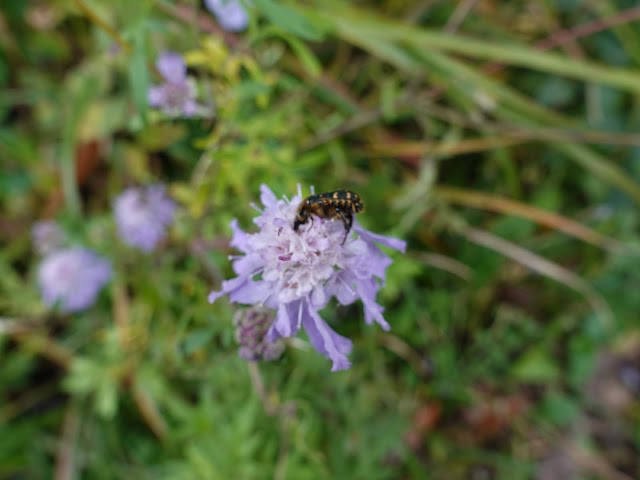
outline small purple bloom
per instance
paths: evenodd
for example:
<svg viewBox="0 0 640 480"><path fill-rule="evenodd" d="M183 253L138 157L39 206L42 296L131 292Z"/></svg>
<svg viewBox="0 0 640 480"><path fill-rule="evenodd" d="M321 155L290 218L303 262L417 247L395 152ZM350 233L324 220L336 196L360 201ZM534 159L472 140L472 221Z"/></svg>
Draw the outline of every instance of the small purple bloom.
<svg viewBox="0 0 640 480"><path fill-rule="evenodd" d="M248 309L238 310L234 316L233 323L235 330L235 339L240 345L238 352L239 356L248 361L270 361L278 359L284 350L284 344L282 340L278 340L273 342L267 340L266 335L274 320L274 316L271 311L262 307L252 307Z"/></svg>
<svg viewBox="0 0 640 480"><path fill-rule="evenodd" d="M66 313L81 311L93 305L99 292L111 277L112 271L109 261L84 248L75 247L57 251L45 257L38 269L38 281L44 303L50 307L58 306L61 312Z"/></svg>
<svg viewBox="0 0 640 480"><path fill-rule="evenodd" d="M66 243L66 237L65 233L55 221L51 220L42 220L37 222L32 226L31 235L32 243L35 249L39 254L44 255L51 253L61 248Z"/></svg>
<svg viewBox="0 0 640 480"><path fill-rule="evenodd" d="M166 236L167 229L173 221L176 208L176 204L166 193L164 185L154 185L149 187L129 188L122 193L114 200L114 211L119 235L126 244L132 247L136 247L145 252L151 252Z"/></svg>
<svg viewBox="0 0 640 480"><path fill-rule="evenodd" d="M148 93L148 101L151 106L157 108L161 108L168 116L181 116L190 117L198 114L202 107L196 102L197 92L195 84L191 79L187 77L186 69L186 65L181 55L173 52L165 52L158 57L155 66L165 81L163 84L150 87Z"/></svg>
<svg viewBox="0 0 640 480"><path fill-rule="evenodd" d="M365 322L369 324L375 321L385 330L391 328L382 316L383 308L376 303L376 296L384 281L386 268L392 263L391 259L378 248L379 244L404 252L407 243L401 240L372 233L362 228L356 221L353 228L358 237L351 232L343 246L344 228L341 222L317 218L301 227L297 233L292 228L298 204L302 201L301 190L291 201L279 200L267 186L261 185L261 201L265 208L254 221L260 231L251 235L240 229L235 218L231 224L233 235L231 244L245 255L233 257L233 268L238 277L223 282L221 292L210 292L209 303L228 293L230 301L250 305L263 305L276 311L276 317L267 334L269 341L296 335L303 326L313 347L333 362L332 371L347 369L351 365L348 358L353 342L333 331L318 313L334 296L341 305L348 305L359 299L363 302Z"/></svg>
<svg viewBox="0 0 640 480"><path fill-rule="evenodd" d="M211 13L215 15L222 28L228 31L237 32L245 30L248 26L249 18L246 9L239 0L205 0L205 6Z"/></svg>

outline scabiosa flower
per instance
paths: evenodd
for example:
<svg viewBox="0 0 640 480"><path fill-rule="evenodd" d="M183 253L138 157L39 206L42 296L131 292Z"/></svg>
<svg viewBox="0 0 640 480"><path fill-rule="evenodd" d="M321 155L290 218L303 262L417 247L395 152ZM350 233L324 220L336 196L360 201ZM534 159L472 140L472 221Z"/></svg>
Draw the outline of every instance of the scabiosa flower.
<svg viewBox="0 0 640 480"><path fill-rule="evenodd" d="M239 356L248 361L271 361L279 358L284 350L284 344L281 339L273 342L267 340L266 335L269 328L274 321L274 317L271 311L262 307L253 307L237 311L232 322L235 328L235 339L241 345L238 351Z"/></svg>
<svg viewBox="0 0 640 480"><path fill-rule="evenodd" d="M172 223L177 205L166 193L164 185L153 185L148 187L134 188L127 189L114 200L114 211L119 235L127 245L138 248L146 252L151 252L159 242L165 238L167 229Z"/></svg>
<svg viewBox="0 0 640 480"><path fill-rule="evenodd" d="M165 81L163 84L150 87L148 93L148 101L151 106L157 108L161 108L168 116L181 116L190 117L199 113L203 107L196 102L197 92L196 86L192 79L187 77L186 69L186 65L181 55L173 52L164 52L158 58L155 66Z"/></svg>
<svg viewBox="0 0 640 480"><path fill-rule="evenodd" d="M61 248L66 241L66 237L65 233L55 221L51 220L42 220L37 222L32 226L31 233L31 237L32 243L36 251L41 255L45 255Z"/></svg>
<svg viewBox="0 0 640 480"><path fill-rule="evenodd" d="M112 271L109 261L99 256L90 250L78 247L74 247L57 251L45 257L39 267L37 276L43 300L46 305L51 307L56 306L64 313L71 313L83 310L93 305L99 292L111 277Z"/></svg>
<svg viewBox="0 0 640 480"><path fill-rule="evenodd" d="M301 227L296 233L293 229L293 220L302 197L299 186L297 195L291 201L279 200L267 186L261 185L261 201L265 208L254 220L260 231L251 235L240 229L235 218L230 225L234 234L230 243L245 255L232 257L236 278L223 282L222 291L209 293L210 304L224 294L229 294L230 301L250 305L263 305L276 311L275 319L267 333L267 339L271 341L296 335L303 326L314 348L333 362L332 371L347 369L351 365L348 359L352 346L351 341L332 330L319 314L333 296L341 305L348 305L360 299L364 307L364 317L367 325L375 321L385 330L391 328L382 316L383 308L376 303L376 296L384 281L386 268L392 263L391 259L378 248L379 244L404 252L407 242L367 231L355 221L353 229L358 235L351 233L343 244L344 228L341 222L317 218Z"/></svg>
<svg viewBox="0 0 640 480"><path fill-rule="evenodd" d="M246 9L239 0L205 0L205 6L211 13L215 15L222 28L228 31L237 32L245 30L248 26L249 18Z"/></svg>

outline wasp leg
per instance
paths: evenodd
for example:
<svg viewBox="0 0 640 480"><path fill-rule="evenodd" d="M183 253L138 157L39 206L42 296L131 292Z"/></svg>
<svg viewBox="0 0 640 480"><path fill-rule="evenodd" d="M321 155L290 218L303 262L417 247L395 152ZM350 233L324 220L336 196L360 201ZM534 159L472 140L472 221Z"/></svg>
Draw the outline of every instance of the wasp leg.
<svg viewBox="0 0 640 480"><path fill-rule="evenodd" d="M347 212L339 211L339 215L345 229L345 235L341 245L345 245L346 239L352 227L353 221L353 216L351 212Z"/></svg>

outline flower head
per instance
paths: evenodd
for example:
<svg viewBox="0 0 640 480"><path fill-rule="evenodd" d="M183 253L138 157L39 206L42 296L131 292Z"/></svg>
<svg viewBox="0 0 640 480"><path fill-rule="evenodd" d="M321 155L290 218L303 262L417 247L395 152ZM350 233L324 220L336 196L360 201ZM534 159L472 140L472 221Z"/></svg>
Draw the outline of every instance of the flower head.
<svg viewBox="0 0 640 480"><path fill-rule="evenodd" d="M56 251L46 257L39 266L37 277L44 303L50 307L57 306L64 313L70 313L83 310L91 306L95 301L99 292L111 277L112 271L110 263L105 259L86 249L76 247Z"/></svg>
<svg viewBox="0 0 640 480"><path fill-rule="evenodd" d="M127 245L138 248L146 252L152 251L160 241L165 238L167 229L172 222L175 214L176 204L167 194L163 185L152 185L154 186L127 189L114 200L114 210L118 231L122 239Z"/></svg>
<svg viewBox="0 0 640 480"><path fill-rule="evenodd" d="M31 235L32 243L35 249L39 254L44 255L51 253L61 248L66 241L66 237L65 233L55 221L51 220L42 220L37 222L32 226Z"/></svg>
<svg viewBox="0 0 640 480"><path fill-rule="evenodd" d="M203 107L196 102L197 90L193 81L187 77L186 69L186 65L181 55L173 52L165 52L158 57L155 66L165 81L163 84L150 87L148 93L148 101L151 106L157 108L161 108L168 116L181 116L190 117L198 114Z"/></svg>
<svg viewBox="0 0 640 480"><path fill-rule="evenodd" d="M392 263L391 259L378 248L377 243L403 252L407 244L402 240L375 234L364 229L355 221L353 229L358 235L351 233L343 244L344 228L341 222L317 218L301 227L296 233L293 229L293 220L302 197L300 190L291 201L279 200L267 186L261 185L261 201L265 208L254 221L260 230L252 235L242 231L234 219L231 224L233 235L231 244L245 255L233 257L233 268L238 277L222 283L222 291L210 293L208 300L212 303L223 294L229 294L230 301L250 305L263 305L276 311L276 317L267 334L269 340L274 341L280 338L294 336L303 327L315 349L333 361L333 371L349 368L350 364L348 358L352 345L351 341L332 330L319 314L333 296L343 306L361 299L366 323L376 322L385 330L390 328L382 314L383 308L376 303L376 296L384 281L386 268Z"/></svg>
<svg viewBox="0 0 640 480"><path fill-rule="evenodd" d="M245 30L248 25L249 18L246 10L239 0L205 0L205 5L208 10L215 15L222 28L228 31L237 32Z"/></svg>
<svg viewBox="0 0 640 480"><path fill-rule="evenodd" d="M241 344L238 353L241 357L248 361L270 361L279 358L284 350L284 343L280 340L273 342L267 340L266 335L270 326L274 322L274 317L271 311L262 307L253 307L248 309L238 310L234 317L233 324L236 329L235 334L236 341Z"/></svg>

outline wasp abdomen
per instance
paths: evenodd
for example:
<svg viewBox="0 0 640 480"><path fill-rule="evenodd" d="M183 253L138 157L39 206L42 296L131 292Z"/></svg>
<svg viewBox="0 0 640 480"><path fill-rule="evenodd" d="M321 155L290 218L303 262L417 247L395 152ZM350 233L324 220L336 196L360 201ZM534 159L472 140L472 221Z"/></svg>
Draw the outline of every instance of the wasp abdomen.
<svg viewBox="0 0 640 480"><path fill-rule="evenodd" d="M345 236L343 244L351 228L353 221L353 214L363 211L363 205L357 193L345 190L336 190L336 191L312 195L303 200L298 208L293 228L296 232L299 226L308 222L312 215L332 220L340 219L345 227Z"/></svg>

